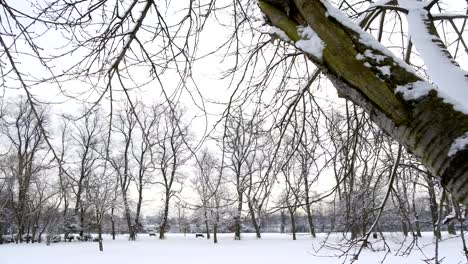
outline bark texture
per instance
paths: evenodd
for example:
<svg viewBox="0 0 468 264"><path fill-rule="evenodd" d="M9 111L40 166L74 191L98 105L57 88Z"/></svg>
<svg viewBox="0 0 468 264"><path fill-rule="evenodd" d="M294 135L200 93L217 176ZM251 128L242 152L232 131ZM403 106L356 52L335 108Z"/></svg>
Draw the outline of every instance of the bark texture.
<svg viewBox="0 0 468 264"><path fill-rule="evenodd" d="M302 20L296 18L300 16L312 28L325 44L322 58L317 58L308 53L308 57L320 68L336 87L340 96L347 98L367 111L374 122L422 160L431 173L440 177L442 185L459 201L468 204L468 149L462 150L449 157L448 152L454 140L468 132L468 115L454 110L453 106L444 102L434 90L418 100L406 101L396 90L397 86L406 86L418 81L425 81L400 63L396 63L397 58L387 52L383 52L361 41L362 35L356 29L345 25L330 15L328 8L319 0L299 0L289 1L289 5L295 5L291 10L298 10L298 14L288 14L281 6L260 0L259 5L263 12L268 18L271 24L283 30L290 38L294 42L300 39L297 29ZM383 57L382 61L368 58L363 60L357 59L357 54L364 54L366 50ZM385 75L378 69L383 66L390 66L391 75Z"/></svg>

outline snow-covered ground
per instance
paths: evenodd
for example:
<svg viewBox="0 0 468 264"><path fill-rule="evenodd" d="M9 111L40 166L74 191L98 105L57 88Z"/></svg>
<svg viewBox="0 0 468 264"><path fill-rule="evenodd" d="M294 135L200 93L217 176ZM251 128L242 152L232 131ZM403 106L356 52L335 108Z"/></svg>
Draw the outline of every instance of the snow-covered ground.
<svg viewBox="0 0 468 264"><path fill-rule="evenodd" d="M320 246L320 242L326 237L321 233L318 238L313 239L305 234L299 235L297 241L291 240L291 235L279 234L263 234L263 238L259 240L255 239L253 234L244 234L241 241L233 241L233 234L221 234L219 244L214 244L210 241L202 238L196 239L194 234L189 234L185 237L181 234L168 234L167 239L163 240L141 234L136 242L128 242L125 236L119 236L114 242L106 235L104 243L104 252L99 252L97 242L84 242L58 243L47 246L43 244L14 244L0 245L0 264L24 264L28 263L39 264L103 264L107 263L118 264L144 264L148 263L171 264L183 263L188 264L198 263L209 264L213 263L220 264L240 263L297 264L327 264L349 262L343 257L335 257L341 252L327 247L318 252L314 251ZM384 263L427 263L423 260L434 257L434 247L431 234L425 233L414 246L410 255L400 256L410 244L409 240L404 247L396 243L402 239L401 234L387 234L387 242L393 251L387 255ZM467 262L462 253L461 240L457 238L450 238L444 233L445 240L440 243L440 254L444 259L443 263L454 264ZM364 249L357 263L374 264L378 263L384 258L385 252L381 251L372 252L368 249ZM339 242L337 236L329 239L330 246L335 247L344 246L344 242ZM382 244L371 239L374 248L378 249Z"/></svg>

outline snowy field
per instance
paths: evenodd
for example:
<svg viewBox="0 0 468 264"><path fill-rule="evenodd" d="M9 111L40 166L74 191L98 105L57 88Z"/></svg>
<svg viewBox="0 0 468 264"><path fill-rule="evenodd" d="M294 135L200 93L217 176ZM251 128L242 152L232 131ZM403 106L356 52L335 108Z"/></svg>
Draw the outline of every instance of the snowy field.
<svg viewBox="0 0 468 264"><path fill-rule="evenodd" d="M0 245L0 264L101 264L105 263L120 264L144 264L148 263L171 264L185 263L224 264L234 263L239 264L249 263L288 264L326 264L350 262L343 257L338 258L340 251L335 250L331 247L342 246L344 242L339 242L337 237L329 238L330 247L322 248L319 252L315 251L324 239L326 235L320 234L318 238L313 239L305 234L299 235L297 241L291 240L291 235L279 234L263 234L263 239L256 240L253 234L244 234L241 241L233 241L233 234L221 234L219 244L215 244L203 238L196 239L194 235L168 234L167 239L161 240L141 234L136 242L128 242L125 235L119 236L114 242L106 235L104 242L104 252L99 252L97 242L84 242L58 243L47 246L43 244L12 244ZM387 242L393 251L387 255L384 263L434 263L423 261L434 256L434 247L431 234L425 233L417 242L409 256L401 256L403 251L410 245L409 241L403 247L396 243L402 239L395 234L387 234ZM444 259L442 263L453 264L467 262L462 253L461 240L457 238L449 238L444 233L445 240L440 243L440 254ZM374 264L378 263L384 258L385 252L381 251L373 252L368 249L364 249L357 263ZM384 244L371 240L375 250Z"/></svg>

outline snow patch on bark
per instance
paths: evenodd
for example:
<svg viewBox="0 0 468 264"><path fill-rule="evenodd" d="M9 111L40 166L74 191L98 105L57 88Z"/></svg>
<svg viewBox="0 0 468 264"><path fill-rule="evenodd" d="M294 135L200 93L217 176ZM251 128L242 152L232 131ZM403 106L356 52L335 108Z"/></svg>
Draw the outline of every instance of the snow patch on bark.
<svg viewBox="0 0 468 264"><path fill-rule="evenodd" d="M427 95L434 87L425 81L416 81L416 82L408 84L403 86L399 86L395 89L395 93L401 93L404 99L408 101L420 99L422 97Z"/></svg>
<svg viewBox="0 0 468 264"><path fill-rule="evenodd" d="M378 63L380 63L384 61L386 57L382 55L375 54L370 50L366 50L364 53L365 56L369 58L373 59Z"/></svg>
<svg viewBox="0 0 468 264"><path fill-rule="evenodd" d="M403 68L407 71L416 75L416 71L401 59L397 57L370 34L364 31L353 21L346 15L341 11L333 6L326 0L321 0L321 3L326 7L328 16L332 17L340 23L346 27L350 29L359 34L359 42L366 46L378 51L390 58L402 68ZM374 55L377 56L383 56L381 55Z"/></svg>
<svg viewBox="0 0 468 264"><path fill-rule="evenodd" d="M282 40L288 42L291 40L284 31L279 28L274 26L270 26L267 32L267 33L271 35L275 35L281 39Z"/></svg>
<svg viewBox="0 0 468 264"><path fill-rule="evenodd" d="M383 75L390 76L391 74L391 67L389 66L379 66L377 67L376 67Z"/></svg>
<svg viewBox="0 0 468 264"><path fill-rule="evenodd" d="M454 155L460 151L466 149L468 146L468 132L454 140L449 150L448 155L450 157Z"/></svg>
<svg viewBox="0 0 468 264"><path fill-rule="evenodd" d="M301 38L303 38L295 43L296 47L309 54L320 60L322 60L323 56L323 50L325 45L321 38L316 34L310 26L305 27L303 26L299 26L298 29L298 33Z"/></svg>

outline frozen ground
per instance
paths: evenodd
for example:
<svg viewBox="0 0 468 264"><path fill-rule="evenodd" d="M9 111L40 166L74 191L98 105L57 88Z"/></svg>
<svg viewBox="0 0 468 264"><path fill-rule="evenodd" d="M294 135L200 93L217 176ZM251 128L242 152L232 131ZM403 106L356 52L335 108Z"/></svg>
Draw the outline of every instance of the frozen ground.
<svg viewBox="0 0 468 264"><path fill-rule="evenodd" d="M344 263L345 257L336 257L340 252L327 247L318 252L313 249L319 247L325 236L320 233L319 238L313 239L307 235L299 235L297 241L292 241L290 235L280 234L264 234L261 240L255 239L253 234L243 234L243 241L233 241L233 234L221 234L219 244L215 245L210 241L200 238L196 239L194 235L190 234L185 237L181 234L168 234L167 239L162 241L146 235L140 235L137 241L133 242L127 241L126 236L119 236L114 242L106 235L104 242L104 252L99 252L97 242L84 242L58 243L47 246L43 244L14 244L0 245L0 264L103 264L107 263L118 264L144 264L148 263L171 264L192 264L196 263L211 264L228 264L232 263L241 264L254 263L277 264L299 264L303 263L312 264L323 264ZM403 247L397 244L402 238L396 234L387 234L387 242L393 251L385 258L385 263L409 264L424 263L424 259L432 258L434 254L434 247L431 234L425 232L409 256L400 256L410 243ZM440 245L440 255L446 259L441 263L454 264L467 262L462 253L461 240L457 238L449 238L444 234L445 239ZM378 264L386 254L382 251L372 252L365 248L357 263ZM336 235L332 240L331 246L343 246L345 242L339 242ZM382 247L382 243L372 241L375 248Z"/></svg>

